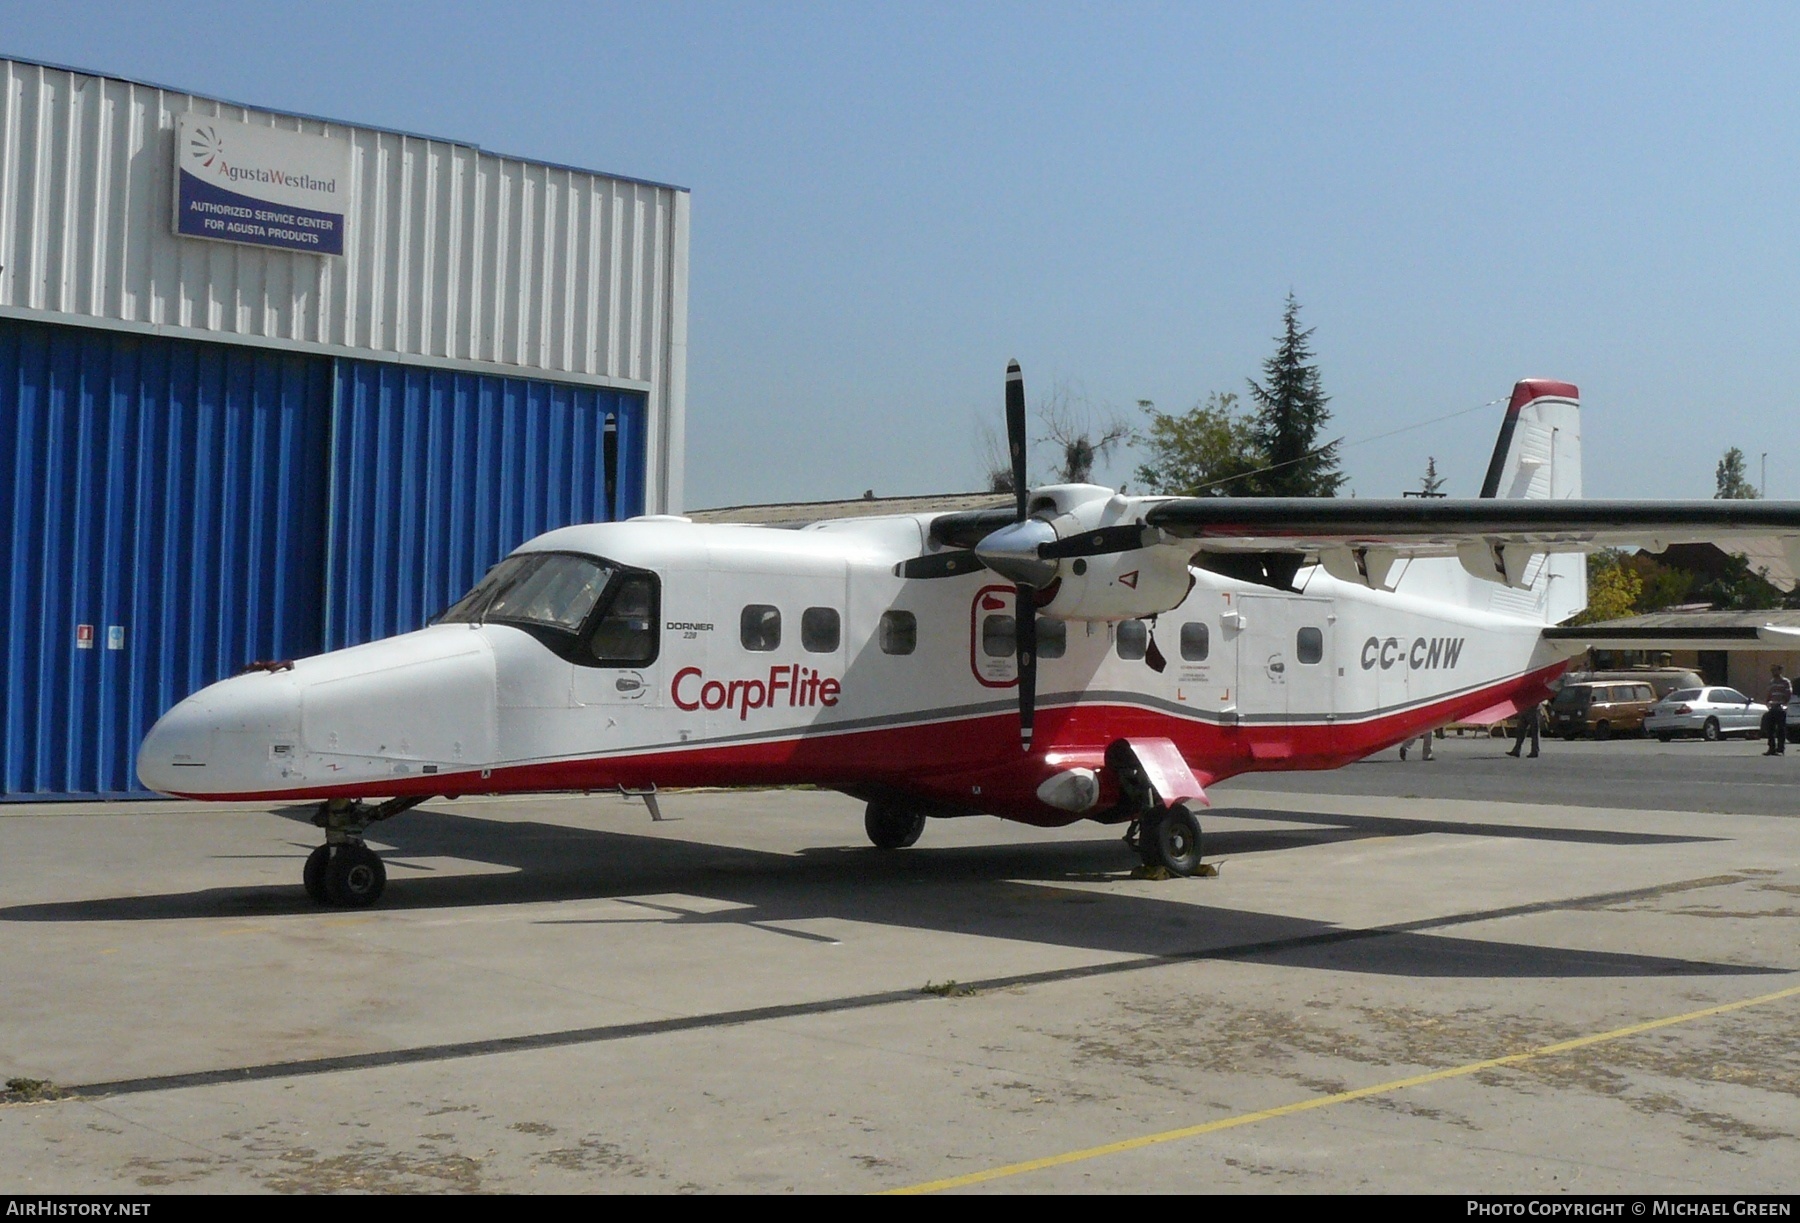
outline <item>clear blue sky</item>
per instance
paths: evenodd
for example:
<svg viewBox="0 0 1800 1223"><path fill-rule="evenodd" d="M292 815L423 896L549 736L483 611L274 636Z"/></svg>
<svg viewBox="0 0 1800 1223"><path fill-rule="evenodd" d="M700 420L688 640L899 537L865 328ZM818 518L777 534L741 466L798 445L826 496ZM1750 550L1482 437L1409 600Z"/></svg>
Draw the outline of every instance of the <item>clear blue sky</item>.
<svg viewBox="0 0 1800 1223"><path fill-rule="evenodd" d="M1594 496L1709 496L1722 450L1741 446L1753 480L1767 450L1771 495L1800 499L1800 362L1795 301L1800 282L1800 8L1791 5L989 4L100 4L0 1L0 50L263 105L470 140L492 149L684 185L693 191L688 505L970 489L982 477L981 424L999 421L1004 362L1019 357L1034 397L1059 382L1096 406L1135 414L1139 398L1180 410L1212 390L1241 390L1268 354L1290 288L1314 337L1336 429L1353 441L1501 397L1519 376L1563 377L1583 388L1587 491ZM1359 495L1396 495L1435 454L1452 492L1473 493L1492 444L1499 408L1347 449L1344 464Z"/></svg>

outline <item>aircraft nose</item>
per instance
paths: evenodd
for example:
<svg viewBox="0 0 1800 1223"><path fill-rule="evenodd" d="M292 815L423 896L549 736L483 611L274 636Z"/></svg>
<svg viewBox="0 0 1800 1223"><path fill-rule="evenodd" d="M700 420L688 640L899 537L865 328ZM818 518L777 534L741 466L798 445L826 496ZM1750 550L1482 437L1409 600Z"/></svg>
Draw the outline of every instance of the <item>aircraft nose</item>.
<svg viewBox="0 0 1800 1223"><path fill-rule="evenodd" d="M229 679L203 689L175 705L147 732L138 752L137 769L142 784L158 792L183 796L243 794L268 788L271 744L298 741L301 707L299 690L282 676L257 674ZM234 749L250 742L263 748L254 753Z"/></svg>
<svg viewBox="0 0 1800 1223"><path fill-rule="evenodd" d="M198 782L210 756L213 724L190 698L176 706L155 723L143 740L137 758L137 770L140 781L152 790L165 793L179 792L189 783Z"/></svg>

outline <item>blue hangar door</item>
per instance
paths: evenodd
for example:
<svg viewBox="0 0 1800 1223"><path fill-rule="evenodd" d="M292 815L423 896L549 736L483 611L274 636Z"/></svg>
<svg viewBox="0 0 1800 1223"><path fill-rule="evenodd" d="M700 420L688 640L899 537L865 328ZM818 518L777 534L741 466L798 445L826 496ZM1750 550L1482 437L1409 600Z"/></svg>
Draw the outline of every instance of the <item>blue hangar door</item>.
<svg viewBox="0 0 1800 1223"><path fill-rule="evenodd" d="M327 456L331 388L330 361L184 341L0 320L0 598L5 623L0 628L0 798L143 793L133 770L136 748L148 726L177 699L253 661L315 652L322 642Z"/></svg>
<svg viewBox="0 0 1800 1223"><path fill-rule="evenodd" d="M332 423L332 472L325 647L335 649L418 628L467 592L485 572L521 542L563 525L623 519L644 512L646 398L640 393L354 360L339 360Z"/></svg>
<svg viewBox="0 0 1800 1223"><path fill-rule="evenodd" d="M0 800L142 795L132 764L147 726L183 696L258 659L293 658L421 626L517 544L559 525L624 517L643 512L646 405L642 394L0 320L0 684Z"/></svg>

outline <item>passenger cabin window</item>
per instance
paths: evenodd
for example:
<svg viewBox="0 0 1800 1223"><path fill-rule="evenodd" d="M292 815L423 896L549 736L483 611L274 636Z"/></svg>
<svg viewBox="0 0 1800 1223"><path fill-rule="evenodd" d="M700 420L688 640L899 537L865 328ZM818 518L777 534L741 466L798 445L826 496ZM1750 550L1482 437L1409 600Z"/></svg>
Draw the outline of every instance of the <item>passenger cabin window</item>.
<svg viewBox="0 0 1800 1223"><path fill-rule="evenodd" d="M1751 699L1744 694L1734 689L1727 688L1715 690L1714 699L1719 702L1739 704L1747 704ZM1693 699L1689 697L1683 699Z"/></svg>
<svg viewBox="0 0 1800 1223"><path fill-rule="evenodd" d="M1182 625L1180 633L1180 656L1187 661L1202 661L1207 659L1209 652L1209 631L1206 623L1196 622L1189 622Z"/></svg>
<svg viewBox="0 0 1800 1223"><path fill-rule="evenodd" d="M879 647L883 653L894 655L909 655L915 651L917 640L917 617L909 611L890 610L881 616L878 631Z"/></svg>
<svg viewBox="0 0 1800 1223"><path fill-rule="evenodd" d="M603 611L589 637L588 653L596 663L619 665L644 664L654 660L657 653L657 589L654 575L643 573L628 573L620 575Z"/></svg>
<svg viewBox="0 0 1800 1223"><path fill-rule="evenodd" d="M982 626L982 647L985 655L997 658L1013 656L1016 643L1016 622L1014 616L997 614L985 616Z"/></svg>
<svg viewBox="0 0 1800 1223"><path fill-rule="evenodd" d="M1318 664L1323 658L1323 640L1322 631L1315 627L1303 627L1298 630L1296 641L1296 656L1299 663L1306 664Z"/></svg>
<svg viewBox="0 0 1800 1223"><path fill-rule="evenodd" d="M1125 620L1117 624L1115 634L1115 643L1118 656L1125 660L1141 660L1146 656L1148 640L1148 627L1143 620Z"/></svg>
<svg viewBox="0 0 1800 1223"><path fill-rule="evenodd" d="M806 651L816 653L832 653L838 650L840 639L840 615L836 609L825 607L810 607L804 610L802 617L802 645Z"/></svg>
<svg viewBox="0 0 1800 1223"><path fill-rule="evenodd" d="M746 650L761 652L775 651L779 646L781 639L781 614L775 606L753 604L743 608L740 619L740 640Z"/></svg>
<svg viewBox="0 0 1800 1223"><path fill-rule="evenodd" d="M1051 659L1064 657L1067 646L1067 623L1062 621L1039 617L1036 622L1038 655L1042 659Z"/></svg>

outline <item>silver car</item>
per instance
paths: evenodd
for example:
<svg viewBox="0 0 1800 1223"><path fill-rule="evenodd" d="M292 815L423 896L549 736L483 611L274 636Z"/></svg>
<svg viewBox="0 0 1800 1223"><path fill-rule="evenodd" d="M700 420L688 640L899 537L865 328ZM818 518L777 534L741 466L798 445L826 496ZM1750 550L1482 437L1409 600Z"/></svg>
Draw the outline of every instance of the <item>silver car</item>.
<svg viewBox="0 0 1800 1223"><path fill-rule="evenodd" d="M1735 734L1756 739L1762 732L1762 720L1767 707L1735 689L1723 687L1677 689L1658 701L1646 717L1643 729L1660 741L1667 742L1678 735L1695 735L1709 742Z"/></svg>

